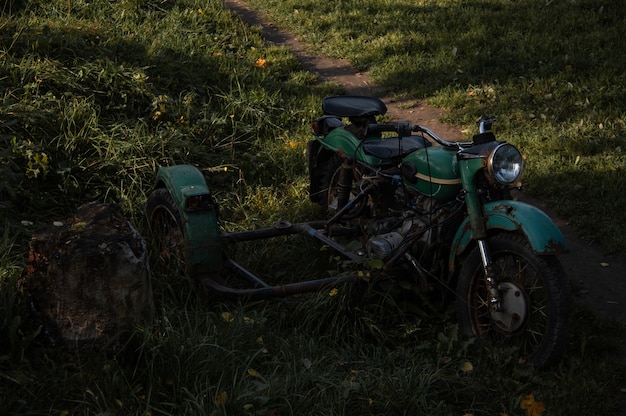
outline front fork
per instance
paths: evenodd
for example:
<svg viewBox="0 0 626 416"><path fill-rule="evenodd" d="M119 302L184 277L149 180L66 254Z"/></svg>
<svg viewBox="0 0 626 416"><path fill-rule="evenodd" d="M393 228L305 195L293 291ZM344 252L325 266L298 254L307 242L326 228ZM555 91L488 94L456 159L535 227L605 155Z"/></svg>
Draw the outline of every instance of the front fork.
<svg viewBox="0 0 626 416"><path fill-rule="evenodd" d="M484 275L485 283L488 294L488 301L491 312L497 312L502 311L502 304L500 294L498 290L496 279L494 277L493 269L486 239L478 239L477 244L480 252Z"/></svg>
<svg viewBox="0 0 626 416"><path fill-rule="evenodd" d="M473 178L477 170L483 167L484 160L481 158L465 160L460 164L460 171L468 214L473 234L479 250L483 267L484 277L488 295L488 301L491 312L495 312L502 311L502 302L500 294L498 290L498 284L494 276L492 263L487 242L487 234L483 214L482 206Z"/></svg>

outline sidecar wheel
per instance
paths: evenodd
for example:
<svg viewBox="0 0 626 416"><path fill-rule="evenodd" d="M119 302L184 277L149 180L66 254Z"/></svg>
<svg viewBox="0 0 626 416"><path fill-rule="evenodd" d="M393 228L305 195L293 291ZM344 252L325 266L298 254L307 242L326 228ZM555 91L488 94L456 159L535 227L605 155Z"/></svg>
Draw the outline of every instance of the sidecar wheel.
<svg viewBox="0 0 626 416"><path fill-rule="evenodd" d="M150 251L152 259L152 263L157 267L155 271L171 275L180 276L181 278L185 276L185 265L184 236L181 216L175 203L167 188L158 188L149 195L146 204L145 210L150 242Z"/></svg>
<svg viewBox="0 0 626 416"><path fill-rule="evenodd" d="M328 217L335 215L338 210L337 201L338 201L337 194L340 169L345 160L338 155L333 155L322 169L318 202L323 211L327 213ZM342 217L344 219L352 219L362 214L367 206L363 200L352 209L345 213ZM353 200L357 193L355 187L355 182L353 179L350 200Z"/></svg>
<svg viewBox="0 0 626 416"><path fill-rule="evenodd" d="M465 336L479 338L484 345L503 346L515 346L519 348L520 361L529 362L540 368L545 368L557 362L563 355L568 343L570 311L569 284L558 260L553 256L536 256L522 236L504 234L488 240L495 275L502 300L502 311L491 312L489 307L481 257L476 247L465 260L461 269L457 289L457 312L460 329Z"/></svg>

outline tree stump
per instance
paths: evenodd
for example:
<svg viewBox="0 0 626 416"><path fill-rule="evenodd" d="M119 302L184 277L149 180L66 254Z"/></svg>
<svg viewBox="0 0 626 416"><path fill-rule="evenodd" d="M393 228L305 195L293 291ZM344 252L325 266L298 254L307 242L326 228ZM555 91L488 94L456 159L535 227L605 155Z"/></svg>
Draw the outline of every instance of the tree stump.
<svg viewBox="0 0 626 416"><path fill-rule="evenodd" d="M154 315L154 308L146 244L140 235L124 217L119 205L90 203L79 207L75 216L65 222L57 222L38 231L33 235L30 244L29 262L26 275L20 283L20 292L27 296L38 315L42 318L44 328L52 342L65 344L71 351L87 347L117 349L136 325L150 324Z"/></svg>

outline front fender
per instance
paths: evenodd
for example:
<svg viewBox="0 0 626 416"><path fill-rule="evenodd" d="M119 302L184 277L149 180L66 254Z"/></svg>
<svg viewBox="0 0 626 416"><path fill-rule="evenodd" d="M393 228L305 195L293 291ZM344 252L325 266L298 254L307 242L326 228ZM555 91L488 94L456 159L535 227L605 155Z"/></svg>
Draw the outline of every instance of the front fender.
<svg viewBox="0 0 626 416"><path fill-rule="evenodd" d="M531 247L537 255L547 255L563 253L568 250L563 234L549 216L535 206L523 202L511 200L489 202L483 206L484 217L487 230L520 231L525 235ZM456 233L451 248L449 262L450 270L453 271L455 267L455 258L466 250L473 239L473 235L469 221L466 217Z"/></svg>
<svg viewBox="0 0 626 416"><path fill-rule="evenodd" d="M217 207L214 202L203 175L196 167L188 165L177 165L169 167L160 167L157 173L156 187L166 187L177 207L183 223L183 232L184 236L186 268L189 274L201 272L217 271L221 268L223 260L222 248L219 236L220 232L217 217Z"/></svg>

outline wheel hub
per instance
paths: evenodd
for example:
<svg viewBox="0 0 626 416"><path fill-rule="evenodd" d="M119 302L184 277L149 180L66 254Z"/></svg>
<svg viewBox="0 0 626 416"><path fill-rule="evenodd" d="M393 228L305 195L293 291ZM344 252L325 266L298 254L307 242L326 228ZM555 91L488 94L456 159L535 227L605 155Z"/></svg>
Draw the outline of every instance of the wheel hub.
<svg viewBox="0 0 626 416"><path fill-rule="evenodd" d="M495 326L500 330L507 333L513 333L520 329L526 321L528 313L528 300L526 294L520 287L513 283L509 282L503 282L498 285L498 289L500 293L502 306L501 310L490 312Z"/></svg>

